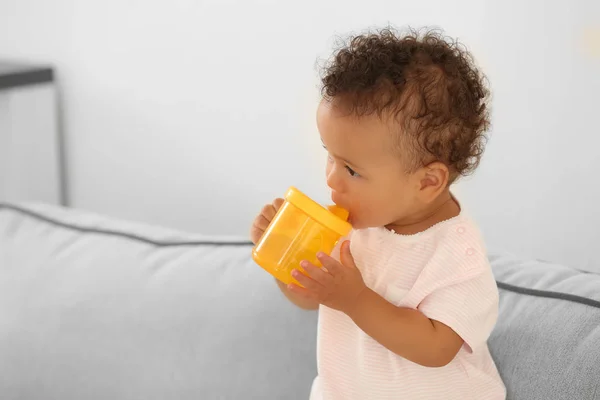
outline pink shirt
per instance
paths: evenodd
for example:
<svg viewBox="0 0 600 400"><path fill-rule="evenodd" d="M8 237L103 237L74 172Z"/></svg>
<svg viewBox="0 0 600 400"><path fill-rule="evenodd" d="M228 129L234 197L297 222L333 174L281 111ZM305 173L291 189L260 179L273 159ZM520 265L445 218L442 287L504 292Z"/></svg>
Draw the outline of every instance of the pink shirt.
<svg viewBox="0 0 600 400"><path fill-rule="evenodd" d="M476 225L464 213L418 234L409 236L399 235L382 228L374 228L352 231L350 235L352 254L367 286L396 306L417 309L430 318L448 325L464 339L465 343L453 361L441 368L424 367L403 358L388 350L362 331L343 313L321 306L319 312L317 358L319 374L313 385L311 400L373 400L394 399L495 400L506 399L505 388L488 350L487 340L496 322L498 314L498 290L487 258L483 240ZM332 253L339 258L339 247Z"/></svg>

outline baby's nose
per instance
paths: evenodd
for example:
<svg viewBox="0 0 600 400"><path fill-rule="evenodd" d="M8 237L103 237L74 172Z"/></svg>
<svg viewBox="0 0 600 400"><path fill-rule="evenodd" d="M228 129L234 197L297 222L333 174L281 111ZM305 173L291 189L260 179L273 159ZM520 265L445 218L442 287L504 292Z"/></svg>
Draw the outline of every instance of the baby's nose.
<svg viewBox="0 0 600 400"><path fill-rule="evenodd" d="M327 171L327 177L326 181L329 188L335 191L340 189L340 181L335 171L335 168L333 168Z"/></svg>
<svg viewBox="0 0 600 400"><path fill-rule="evenodd" d="M330 179L328 176L327 183L328 187L330 188L332 192L336 192L339 191L339 185L337 184L335 179Z"/></svg>

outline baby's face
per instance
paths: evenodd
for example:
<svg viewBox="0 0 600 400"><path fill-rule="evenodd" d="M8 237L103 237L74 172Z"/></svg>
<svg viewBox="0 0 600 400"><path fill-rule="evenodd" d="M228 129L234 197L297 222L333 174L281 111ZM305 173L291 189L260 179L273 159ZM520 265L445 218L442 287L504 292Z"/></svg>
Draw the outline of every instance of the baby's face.
<svg viewBox="0 0 600 400"><path fill-rule="evenodd" d="M358 119L352 116L345 116L341 114L327 102L323 101L317 110L317 123L323 144L329 155L326 170L327 183L331 190L332 201L350 212L350 221L355 229L384 226L402 221L408 218L419 209L418 193L420 185L414 174L408 174L401 158L392 150L396 145L388 125L383 122L375 115Z"/></svg>

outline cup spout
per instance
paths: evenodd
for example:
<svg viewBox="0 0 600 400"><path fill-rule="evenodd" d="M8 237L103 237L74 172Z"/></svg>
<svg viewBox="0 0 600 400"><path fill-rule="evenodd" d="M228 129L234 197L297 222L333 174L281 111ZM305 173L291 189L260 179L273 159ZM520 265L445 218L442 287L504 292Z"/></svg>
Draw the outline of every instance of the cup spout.
<svg viewBox="0 0 600 400"><path fill-rule="evenodd" d="M342 220L347 221L347 220L349 216L349 212L345 209L336 205L331 205L327 206L327 209L335 215L342 219Z"/></svg>

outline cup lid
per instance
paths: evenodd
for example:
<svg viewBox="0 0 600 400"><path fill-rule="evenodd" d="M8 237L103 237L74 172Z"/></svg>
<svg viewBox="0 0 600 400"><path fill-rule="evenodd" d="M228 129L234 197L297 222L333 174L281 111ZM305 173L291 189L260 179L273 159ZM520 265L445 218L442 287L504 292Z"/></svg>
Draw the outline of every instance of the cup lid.
<svg viewBox="0 0 600 400"><path fill-rule="evenodd" d="M308 215L313 219L342 236L346 236L351 231L352 227L351 225L347 220L349 214L348 211L336 205L332 205L326 208L316 202L294 187L290 187L285 195L285 199Z"/></svg>

